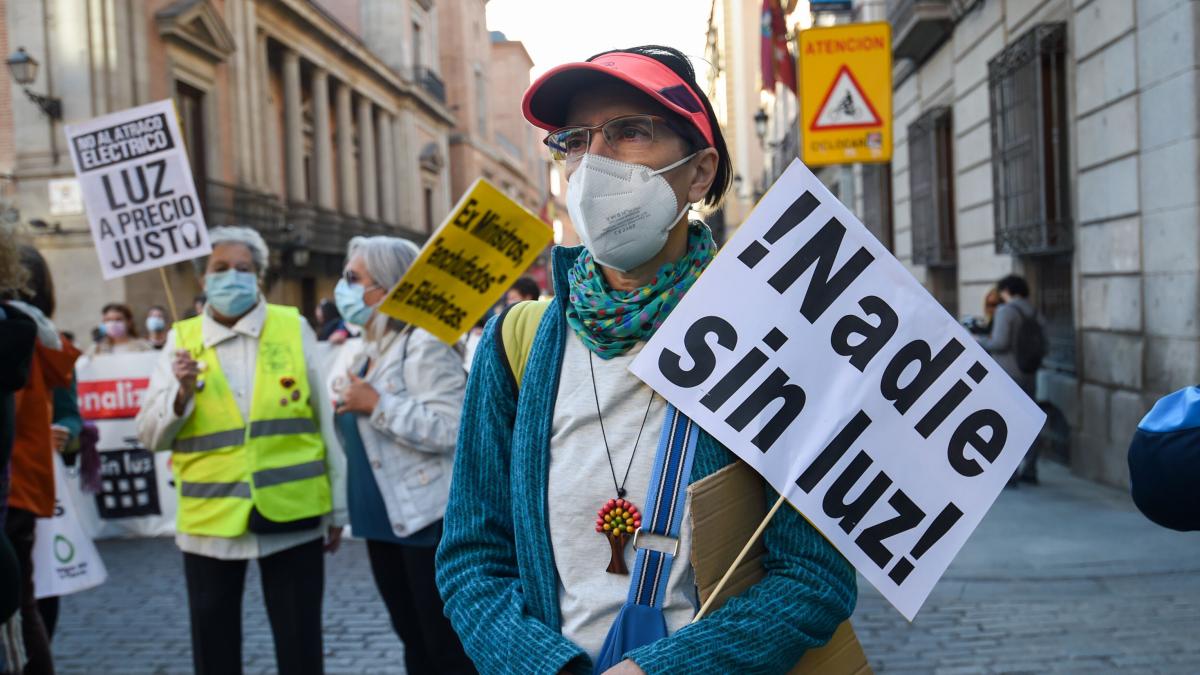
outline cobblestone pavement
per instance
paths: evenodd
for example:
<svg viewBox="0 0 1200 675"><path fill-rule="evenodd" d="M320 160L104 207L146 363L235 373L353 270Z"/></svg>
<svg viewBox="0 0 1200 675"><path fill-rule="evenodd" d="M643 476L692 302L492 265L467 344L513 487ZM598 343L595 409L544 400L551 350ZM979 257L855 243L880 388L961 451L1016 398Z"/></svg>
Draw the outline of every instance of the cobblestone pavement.
<svg viewBox="0 0 1200 675"><path fill-rule="evenodd" d="M860 577L860 598L853 622L875 671L890 673L1040 673L1047 672L1198 673L1200 665L1200 536L1160 529L1138 513L1125 493L1074 478L1063 467L1043 462L1041 485L1005 491L960 553L911 625Z"/></svg>
<svg viewBox="0 0 1200 675"><path fill-rule="evenodd" d="M1045 465L1042 485L1006 491L970 540L911 626L864 581L860 581L860 602L853 621L875 671L883 673L1075 672L1200 673L1200 536L1163 531L1139 516L1123 493L1076 479L1059 466ZM63 599L55 652L59 673L190 673L190 645L180 554L170 539L100 542L111 579L102 587ZM402 646L393 634L372 582L364 545L350 540L327 564L325 612L326 669L331 673L402 673ZM270 633L262 605L257 573L253 565L246 585L244 658L248 673L271 672L274 661Z"/></svg>

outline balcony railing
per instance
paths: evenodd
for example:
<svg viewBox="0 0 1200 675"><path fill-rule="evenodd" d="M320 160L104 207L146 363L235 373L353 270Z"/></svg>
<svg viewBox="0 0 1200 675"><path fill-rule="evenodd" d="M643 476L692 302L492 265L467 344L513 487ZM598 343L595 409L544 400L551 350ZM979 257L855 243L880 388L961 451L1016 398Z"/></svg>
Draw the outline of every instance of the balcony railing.
<svg viewBox="0 0 1200 675"><path fill-rule="evenodd" d="M972 4L969 0L896 0L888 0L886 6L888 22L892 25L894 57L898 59L912 59L918 63L922 61L949 37L955 20L959 12L957 5Z"/></svg>
<svg viewBox="0 0 1200 675"><path fill-rule="evenodd" d="M277 196L222 182L210 180L206 184L204 199L205 215L208 226L237 225L250 227L260 232L270 246L284 246L291 242L283 204Z"/></svg>
<svg viewBox="0 0 1200 675"><path fill-rule="evenodd" d="M428 236L403 226L318 207L308 202L284 202L277 196L230 184L211 180L206 183L204 206L208 226L235 225L250 227L260 232L271 249L281 254L302 249L318 255L321 269L330 268L335 275L340 268L349 240L355 236L374 236L379 235L408 238L420 247ZM283 275L289 276L290 267L284 266Z"/></svg>
<svg viewBox="0 0 1200 675"><path fill-rule="evenodd" d="M441 103L446 103L446 92L444 83L440 77L432 70L424 66L416 66L413 70L413 79L418 85Z"/></svg>

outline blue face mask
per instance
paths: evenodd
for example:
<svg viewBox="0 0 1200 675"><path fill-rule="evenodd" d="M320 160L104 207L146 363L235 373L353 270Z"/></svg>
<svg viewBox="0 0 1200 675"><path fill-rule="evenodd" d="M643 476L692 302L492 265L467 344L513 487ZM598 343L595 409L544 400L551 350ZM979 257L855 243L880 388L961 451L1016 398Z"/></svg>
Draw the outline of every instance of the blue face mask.
<svg viewBox="0 0 1200 675"><path fill-rule="evenodd" d="M233 318L240 317L254 307L258 298L258 280L255 274L234 270L228 270L223 272L207 274L205 278L205 290L208 304L217 312L223 316Z"/></svg>
<svg viewBox="0 0 1200 675"><path fill-rule="evenodd" d="M371 317L374 309L366 304L364 298L365 288L360 284L350 284L344 279L340 279L335 288L335 303L340 314L346 322L363 327Z"/></svg>

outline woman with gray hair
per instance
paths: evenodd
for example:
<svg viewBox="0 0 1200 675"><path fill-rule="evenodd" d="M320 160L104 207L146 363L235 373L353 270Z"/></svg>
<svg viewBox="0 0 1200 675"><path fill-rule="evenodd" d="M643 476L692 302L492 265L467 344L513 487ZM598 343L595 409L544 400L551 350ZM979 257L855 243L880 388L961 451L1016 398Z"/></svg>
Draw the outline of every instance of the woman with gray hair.
<svg viewBox="0 0 1200 675"><path fill-rule="evenodd" d="M434 581L434 557L440 539L466 382L461 355L428 332L390 318L376 309L418 256L418 248L408 240L378 236L351 240L343 275L335 291L337 306L345 321L364 327L363 349L344 376L335 381L337 426L347 463L347 486L350 521L355 536L365 538L373 574L395 629L404 645L408 673L467 673L475 671L446 617Z"/></svg>
<svg viewBox="0 0 1200 675"><path fill-rule="evenodd" d="M190 614L194 666L196 673L241 673L242 599L247 560L257 559L280 674L323 672L321 613L324 576L323 551L336 551L345 517L342 453L337 449L331 411L317 368L317 337L295 308L267 304L259 288L269 260L267 246L256 230L240 227L218 227L209 233L213 253L197 265L208 298L202 314L176 323L169 334L137 417L138 436L147 449L171 451L178 497L177 542L182 551Z"/></svg>

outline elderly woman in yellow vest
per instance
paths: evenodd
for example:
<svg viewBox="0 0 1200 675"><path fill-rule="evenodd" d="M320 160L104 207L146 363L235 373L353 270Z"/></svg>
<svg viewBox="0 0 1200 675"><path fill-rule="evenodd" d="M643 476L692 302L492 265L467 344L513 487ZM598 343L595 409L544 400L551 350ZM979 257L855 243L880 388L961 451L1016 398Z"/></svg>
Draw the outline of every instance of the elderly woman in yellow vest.
<svg viewBox="0 0 1200 675"><path fill-rule="evenodd" d="M323 551L335 551L345 521L343 455L336 445L331 408L316 368L316 335L295 308L267 304L259 288L267 266L268 250L260 235L247 227L221 227L211 230L212 254L198 264L208 301L202 315L175 323L153 375L137 420L139 438L151 450L171 450L178 495L177 542L183 553L196 673L241 673L241 604L247 560L258 559L266 608L274 639L278 671L285 674L323 672L321 617L324 573Z"/></svg>

